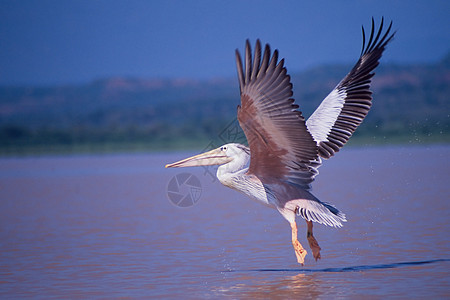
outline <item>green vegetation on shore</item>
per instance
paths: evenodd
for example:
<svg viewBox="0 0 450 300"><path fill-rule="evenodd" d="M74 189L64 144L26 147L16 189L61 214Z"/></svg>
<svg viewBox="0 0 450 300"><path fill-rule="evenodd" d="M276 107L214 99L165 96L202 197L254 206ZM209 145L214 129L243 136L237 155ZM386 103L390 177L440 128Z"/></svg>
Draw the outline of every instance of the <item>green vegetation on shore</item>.
<svg viewBox="0 0 450 300"><path fill-rule="evenodd" d="M246 142L236 121L236 107L239 103L237 81L233 79L207 81L179 80L152 80L113 78L78 86L38 87L0 87L0 155L12 155L56 153L147 151L159 151L188 149L201 150L228 142ZM378 69L373 84L374 97L373 106L366 119L351 139L349 144L356 145L450 143L450 54L440 62L430 65L387 65ZM305 117L309 116L322 100L348 71L350 66L323 66L293 75L294 95Z"/></svg>
<svg viewBox="0 0 450 300"><path fill-rule="evenodd" d="M204 137L189 138L189 136L181 136L177 139L173 138L151 140L144 133L136 135L132 138L128 137L121 139L116 135L112 136L104 135L99 139L94 138L98 135L86 136L79 138L73 138L70 132L57 132L53 133L47 132L41 133L37 132L25 137L30 139L26 140L24 135L21 139L16 138L10 143L2 142L0 149L0 155L12 156L36 154L63 154L86 153L107 153L130 152L156 152L178 150L196 150L200 151L205 149L210 145L219 146L225 143L215 135L210 138ZM368 132L364 134L355 134L348 143L348 147L355 146L367 146L384 145L388 144L395 145L437 144L450 143L450 133L434 132L425 133L414 131L409 134L405 134L401 133L397 134L382 132L375 130L367 130ZM2 139L5 137L2 133Z"/></svg>

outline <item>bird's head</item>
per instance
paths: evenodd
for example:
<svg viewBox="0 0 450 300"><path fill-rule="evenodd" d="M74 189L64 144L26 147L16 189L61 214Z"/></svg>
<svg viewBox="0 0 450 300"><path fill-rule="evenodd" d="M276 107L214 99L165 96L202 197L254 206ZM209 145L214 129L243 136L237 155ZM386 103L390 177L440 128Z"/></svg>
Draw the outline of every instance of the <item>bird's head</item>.
<svg viewBox="0 0 450 300"><path fill-rule="evenodd" d="M174 163L168 164L165 166L166 168L181 167L202 166L219 165L223 165L235 160L235 162L245 160L245 164L248 160L249 154L249 149L245 146L239 144L233 143L229 143L231 144L226 144L220 147L207 152L184 159Z"/></svg>

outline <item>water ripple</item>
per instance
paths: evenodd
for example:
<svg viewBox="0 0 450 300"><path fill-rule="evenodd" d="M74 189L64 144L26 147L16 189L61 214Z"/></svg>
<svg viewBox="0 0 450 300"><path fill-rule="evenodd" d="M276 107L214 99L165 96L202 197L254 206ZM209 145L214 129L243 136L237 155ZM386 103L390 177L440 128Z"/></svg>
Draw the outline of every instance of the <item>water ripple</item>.
<svg viewBox="0 0 450 300"><path fill-rule="evenodd" d="M260 272L291 272L310 273L333 272L357 272L369 270L384 269L400 268L401 267L422 265L443 262L449 262L450 259L433 259L435 260L417 261L402 262L387 264L365 265L345 267L332 268L314 269L265 269L243 270L229 270L223 272L249 272L253 271Z"/></svg>

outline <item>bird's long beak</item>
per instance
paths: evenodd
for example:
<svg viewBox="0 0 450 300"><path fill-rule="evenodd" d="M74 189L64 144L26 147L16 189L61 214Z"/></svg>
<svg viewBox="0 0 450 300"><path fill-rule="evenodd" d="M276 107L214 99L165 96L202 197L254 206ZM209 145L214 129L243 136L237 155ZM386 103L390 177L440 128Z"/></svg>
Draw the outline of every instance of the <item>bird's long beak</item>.
<svg viewBox="0 0 450 300"><path fill-rule="evenodd" d="M195 156L187 158L171 164L166 164L165 168L181 167L202 166L217 165L221 165L230 162L233 158L228 156L222 151L218 148Z"/></svg>

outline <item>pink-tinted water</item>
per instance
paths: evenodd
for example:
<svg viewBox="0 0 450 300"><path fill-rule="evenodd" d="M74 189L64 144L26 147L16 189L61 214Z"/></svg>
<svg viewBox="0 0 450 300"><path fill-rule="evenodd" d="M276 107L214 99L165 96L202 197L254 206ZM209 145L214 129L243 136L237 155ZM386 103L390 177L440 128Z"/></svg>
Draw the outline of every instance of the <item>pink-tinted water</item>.
<svg viewBox="0 0 450 300"><path fill-rule="evenodd" d="M322 166L312 192L322 200L333 203L347 215L348 221L343 228L337 230L316 224L314 233L322 248L322 259L316 263L309 254L304 267L298 266L292 249L289 224L276 211L249 200L243 195L222 186L201 168L179 169L163 169L164 164L183 158L191 153L48 157L0 159L0 298L149 298L207 298L228 297L232 298L263 297L294 298L351 298L396 296L402 298L450 298L450 146L353 148L345 149ZM169 201L167 189L171 178L185 171L198 178L202 186L196 205L185 208L177 207ZM307 246L304 222L299 221L299 241Z"/></svg>

